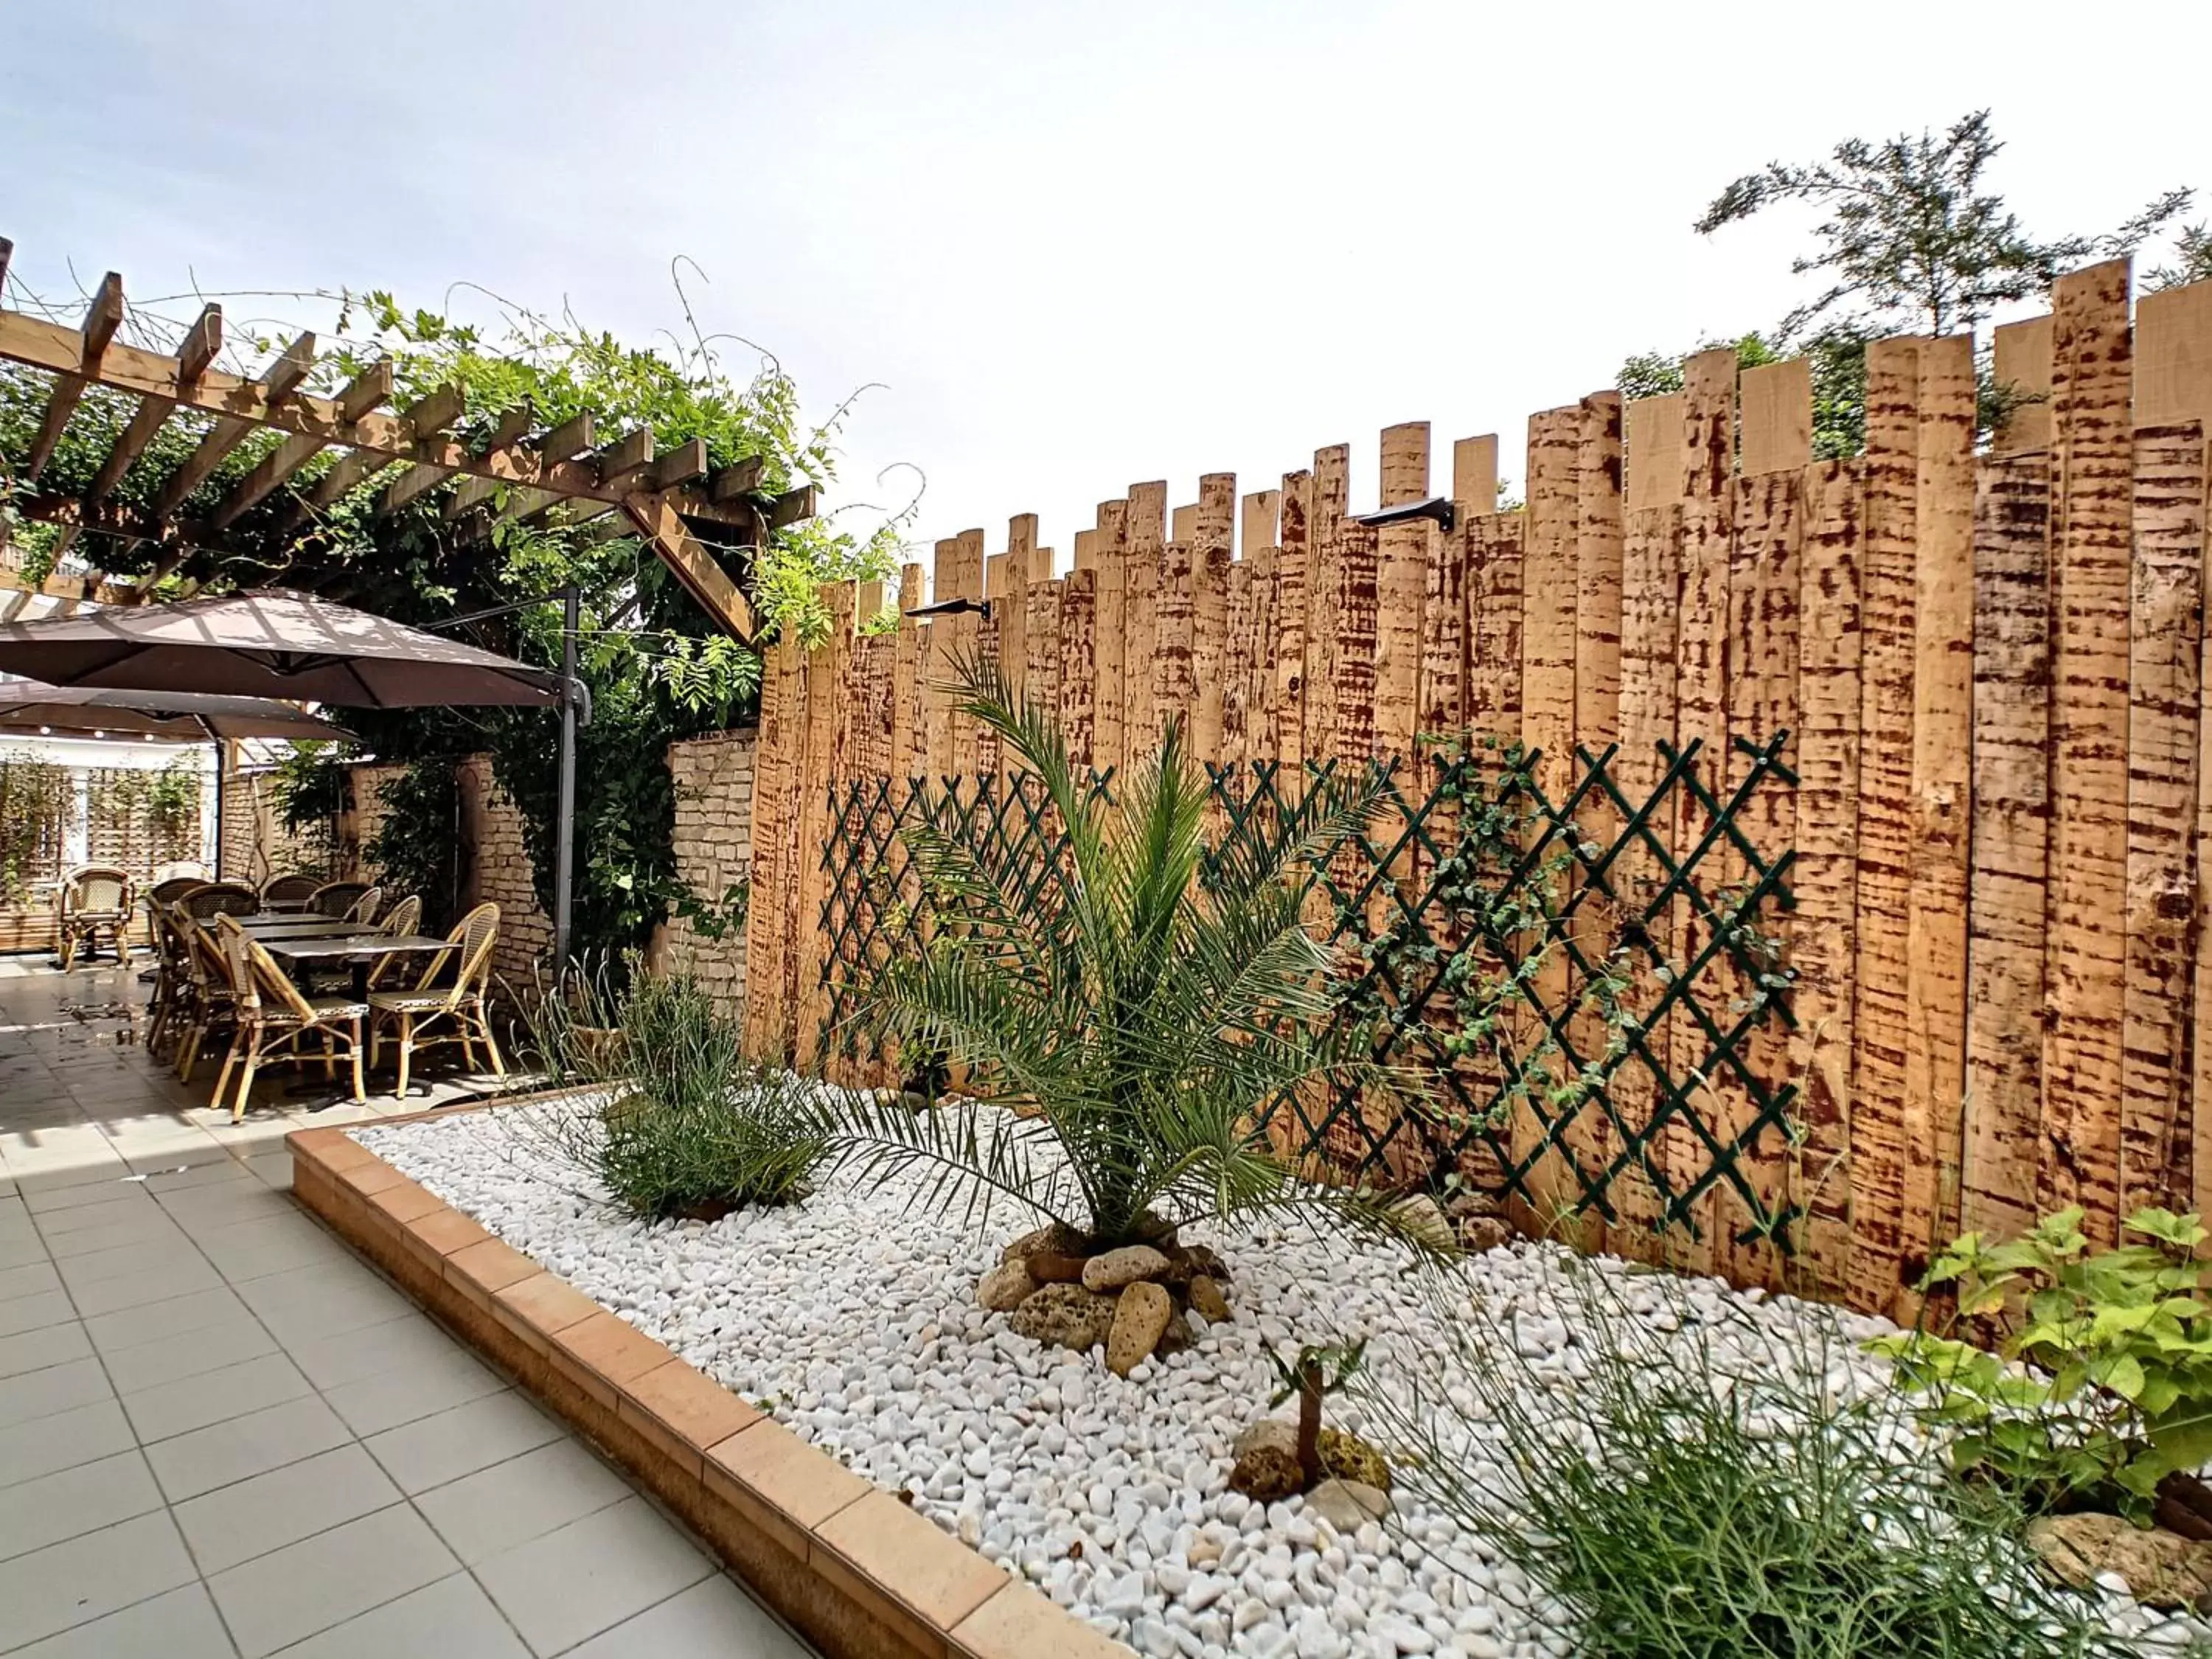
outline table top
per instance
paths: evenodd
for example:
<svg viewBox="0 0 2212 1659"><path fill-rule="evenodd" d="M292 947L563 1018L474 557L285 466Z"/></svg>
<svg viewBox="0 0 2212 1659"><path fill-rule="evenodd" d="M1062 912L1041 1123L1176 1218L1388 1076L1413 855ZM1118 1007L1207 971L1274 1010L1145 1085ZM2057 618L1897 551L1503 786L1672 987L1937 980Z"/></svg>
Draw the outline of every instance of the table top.
<svg viewBox="0 0 2212 1659"><path fill-rule="evenodd" d="M258 942L273 955L280 955L297 961L372 957L415 951L441 952L459 948L455 941L418 935L392 935L359 932L328 936L260 938Z"/></svg>

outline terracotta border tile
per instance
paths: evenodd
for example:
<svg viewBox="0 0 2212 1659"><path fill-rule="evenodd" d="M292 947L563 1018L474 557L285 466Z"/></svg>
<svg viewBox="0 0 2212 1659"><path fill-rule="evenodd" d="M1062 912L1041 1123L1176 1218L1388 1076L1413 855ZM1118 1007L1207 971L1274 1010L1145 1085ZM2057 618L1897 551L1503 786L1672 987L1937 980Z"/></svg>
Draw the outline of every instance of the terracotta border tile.
<svg viewBox="0 0 2212 1659"><path fill-rule="evenodd" d="M703 1449L726 1440L763 1418L763 1413L736 1394L681 1359L672 1358L665 1364L647 1370L623 1385L617 1407L618 1416L633 1420L695 1480L702 1478Z"/></svg>
<svg viewBox="0 0 2212 1659"><path fill-rule="evenodd" d="M294 1131L295 1195L408 1290L428 1310L634 1473L830 1659L1127 1659L1127 1651L992 1565L912 1510L751 1406L424 1190L339 1129ZM400 1122L523 1103L513 1098L434 1109Z"/></svg>

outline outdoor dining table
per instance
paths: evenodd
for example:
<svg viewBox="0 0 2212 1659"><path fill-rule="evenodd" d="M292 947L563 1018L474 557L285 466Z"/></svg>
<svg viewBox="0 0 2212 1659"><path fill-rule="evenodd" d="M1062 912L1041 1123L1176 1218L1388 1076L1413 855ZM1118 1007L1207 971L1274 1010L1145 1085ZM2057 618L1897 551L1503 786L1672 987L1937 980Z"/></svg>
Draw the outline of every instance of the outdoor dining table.
<svg viewBox="0 0 2212 1659"><path fill-rule="evenodd" d="M251 937L264 941L275 937L356 936L362 933L362 922L315 915L287 915L262 913L234 918L240 928Z"/></svg>
<svg viewBox="0 0 2212 1659"><path fill-rule="evenodd" d="M419 935L395 935L361 931L357 922L349 930L334 933L294 935L257 933L256 938L270 953L305 965L333 961L347 963L355 973L356 999L366 1000L368 975L375 958L403 953L442 953L459 949L458 941Z"/></svg>

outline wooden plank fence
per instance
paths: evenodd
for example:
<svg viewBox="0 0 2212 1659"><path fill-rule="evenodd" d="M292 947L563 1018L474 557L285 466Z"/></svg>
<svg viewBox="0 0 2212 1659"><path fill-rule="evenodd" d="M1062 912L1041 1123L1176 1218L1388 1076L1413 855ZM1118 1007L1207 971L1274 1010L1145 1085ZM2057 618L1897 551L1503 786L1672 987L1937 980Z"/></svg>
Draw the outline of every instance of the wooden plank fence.
<svg viewBox="0 0 2212 1659"><path fill-rule="evenodd" d="M1794 1136L1770 1138L1750 1184L1801 1213L1794 1262L1852 1305L1905 1315L1930 1249L1966 1226L2015 1228L2043 1209L2080 1202L2102 1243L2130 1205L2212 1202L2212 632L2203 617L2208 428L2212 428L2212 283L2130 301L2128 264L2116 260L2062 279L2050 314L1997 331L1996 370L2032 398L1977 447L1973 342L1964 337L1887 340L1869 349L1866 451L1848 461L1812 458L1810 378L1801 362L1739 373L1727 349L1692 358L1682 393L1626 404L1606 391L1531 418L1519 510L1498 512L1498 441L1460 438L1439 484L1425 422L1386 429L1367 478L1344 443L1238 502L1233 477L1209 473L1183 507L1157 482L1102 504L1060 572L1023 514L991 559L978 531L937 544L934 595L992 598L990 619L945 618L854 646L851 588L833 596L836 638L811 653L777 646L765 675L745 1031L754 1050L814 1064L819 1058L825 837L833 783L969 773L1000 763L930 688L955 652L994 651L1030 696L1056 708L1078 756L1104 769L1140 758L1181 712L1206 759L1239 763L1400 757L1420 734L1457 728L1541 749L1547 794L1567 793L1578 748L1621 744L1614 776L1632 793L1662 772L1657 745L1701 739L1732 784L1747 763L1729 744L1786 731L1797 790L1759 797L1746 830L1764 855L1796 849L1781 933L1796 1024L1760 1033L1752 1048L1766 1082L1797 1085ZM1738 1243L1719 1188L1697 1265L1747 1282L1784 1282L1792 1265L1769 1241ZM1455 502L1455 522L1360 523L1362 511L1422 501L1436 489ZM1684 798L1652 827L1676 851L1706 832L1704 809ZM1628 1249L1644 1212L1626 1191L1608 1244ZM1724 1124L1741 1106L1712 1079L1701 1112ZM1572 1152L1602 1159L1607 1125L1593 1121ZM907 568L900 603L921 601L924 573ZM1632 1115L1636 1085L1624 1076L1614 1103ZM1677 1063L1698 1039L1674 1019Z"/></svg>

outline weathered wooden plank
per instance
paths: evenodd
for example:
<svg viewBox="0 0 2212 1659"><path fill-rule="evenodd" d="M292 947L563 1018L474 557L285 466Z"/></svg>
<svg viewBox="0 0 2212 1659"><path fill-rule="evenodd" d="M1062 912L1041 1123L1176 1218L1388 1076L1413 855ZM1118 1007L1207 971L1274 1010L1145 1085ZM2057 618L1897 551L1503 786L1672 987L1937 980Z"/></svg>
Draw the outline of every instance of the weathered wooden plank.
<svg viewBox="0 0 2212 1659"><path fill-rule="evenodd" d="M1374 739L1378 757L1397 759L1403 775L1411 775L1419 723L1425 611L1429 566L1435 556L1436 526L1425 520L1382 526L1376 536L1376 617L1375 656ZM1388 507L1421 501L1430 495L1431 429L1427 422L1412 422L1387 428L1381 435L1379 505Z"/></svg>
<svg viewBox="0 0 2212 1659"><path fill-rule="evenodd" d="M919 672L921 720L919 739L927 757L922 771L934 787L957 771L951 698L945 685L958 647L952 617L939 616L922 624ZM943 538L934 544L930 603L933 605L959 595L959 546L956 538Z"/></svg>
<svg viewBox="0 0 2212 1659"><path fill-rule="evenodd" d="M1462 517L1450 532L1434 538L1428 559L1422 616L1422 657L1417 730L1419 736L1444 738L1461 732L1466 723L1472 520Z"/></svg>
<svg viewBox="0 0 2212 1659"><path fill-rule="evenodd" d="M1618 392L1603 392L1583 399L1576 459L1577 574L1575 669L1576 741L1599 754L1618 735L1623 597L1623 404Z"/></svg>
<svg viewBox="0 0 2212 1659"><path fill-rule="evenodd" d="M1701 744L1699 771L1710 783L1728 777L1729 735L1725 679L1734 498L1732 483L1738 358L1733 347L1698 353L1685 364L1680 482L1682 598L1677 635L1677 730L1681 744ZM1709 1084L1689 1097L1688 1108L1710 1125L1728 1123L1731 1109L1723 1095L1733 1082L1712 1073L1705 1038L1692 1021L1672 1022L1671 1057L1677 1079L1705 1075ZM1694 1232L1676 1254L1692 1272L1719 1269L1729 1261L1735 1214L1715 1189L1693 1208ZM1705 1152L1684 1122L1668 1126L1668 1164L1678 1180L1692 1181ZM1725 1008L1741 989L1719 957L1694 988L1700 1000ZM1679 803L1677 853L1695 846L1709 829L1708 816L1692 800ZM1717 850L1698 870L1698 880L1708 891L1740 876L1736 860ZM1694 917L1684 915L1678 934L1685 969L1706 948L1707 936Z"/></svg>
<svg viewBox="0 0 2212 1659"><path fill-rule="evenodd" d="M1910 1154L1904 1131L1910 896L1911 728L1916 587L1914 528L1917 474L1918 340L1874 342L1868 349L1866 492L1864 510L1856 1004L1851 1128L1854 1250L1848 1277L1851 1305L1875 1311L1910 1312L1906 1287L1920 1273L1905 1234L1905 1161Z"/></svg>
<svg viewBox="0 0 2212 1659"><path fill-rule="evenodd" d="M2116 1238L2125 935L2129 605L2133 452L2128 264L2123 259L2063 276L2053 288L2054 690L2051 896L2046 980L2050 1005L2045 1053L2046 1135L2039 1201L2045 1211L2078 1202L2087 1212L2086 1229L2094 1242Z"/></svg>
<svg viewBox="0 0 2212 1659"><path fill-rule="evenodd" d="M1731 558L1726 700L1729 732L1757 745L1797 729L1804 473L1799 465L1735 478L1735 544ZM1738 1079L1717 1093L1724 1108L1729 1136L1747 1146L1738 1166L1759 1213L1771 1221L1787 1212L1792 1152L1786 1131L1776 1125L1754 1133L1752 1097ZM1797 825L1796 793L1771 781L1753 793L1739 822L1759 858L1771 864L1796 845ZM1753 1029L1743 1048L1749 1068L1768 1088L1779 1087L1790 1076L1790 1032L1778 1019L1771 1018ZM1779 1283L1786 1257L1771 1234L1735 1245L1729 1259L1732 1277L1744 1283ZM1723 1208L1732 1223L1730 1233L1756 1232L1759 1223L1732 1191ZM1779 938L1787 924L1778 906L1764 911L1759 932ZM1740 986L1744 1006L1777 988L1755 978ZM1748 758L1732 754L1727 773L1733 786L1748 775ZM1778 975L1787 957L1764 965ZM1787 451L1769 445L1765 459Z"/></svg>
<svg viewBox="0 0 2212 1659"><path fill-rule="evenodd" d="M1802 1087L1796 1113L1803 1132L1791 1198L1802 1214L1801 1255L1817 1293L1838 1298L1846 1291L1851 1260L1850 1134L1857 897L1857 842L1860 755L1863 478L1858 462L1815 462L1805 471L1805 529L1800 565L1796 858L1790 878L1796 904L1790 927L1793 1007L1797 1018L1790 1071Z"/></svg>
<svg viewBox="0 0 2212 1659"><path fill-rule="evenodd" d="M1060 651L1059 684L1059 716L1072 761L1079 767L1108 768L1115 764L1097 729L1096 711L1100 657L1097 643L1098 595L1104 571L1103 568L1073 571L1061 583L1058 622Z"/></svg>
<svg viewBox="0 0 2212 1659"><path fill-rule="evenodd" d="M1467 719L1471 733L1480 742L1513 744L1522 740L1523 645L1523 554L1528 518L1524 512L1483 515L1469 521L1468 661Z"/></svg>
<svg viewBox="0 0 2212 1659"><path fill-rule="evenodd" d="M1169 724L1180 723L1188 752L1194 736L1191 713L1195 696L1194 549L1189 543L1170 540L1161 552L1159 584L1154 611L1154 641L1151 656L1152 700L1158 712L1158 731L1163 736Z"/></svg>
<svg viewBox="0 0 2212 1659"><path fill-rule="evenodd" d="M2051 441L2051 414L2052 318L2046 314L1999 325L1993 331L1992 379L2012 402L1992 440L1992 453L2008 454L2048 449Z"/></svg>
<svg viewBox="0 0 2212 1659"><path fill-rule="evenodd" d="M1977 392L1972 337L1963 334L1926 341L1920 346L1917 465L1911 844L1905 1092L1907 1243L1929 1252L1956 1235L1966 1079L1965 1054L1972 739L1973 450Z"/></svg>
<svg viewBox="0 0 2212 1659"><path fill-rule="evenodd" d="M986 597L986 567L983 532L978 528L962 532L955 539L952 597L979 602ZM971 781L982 771L982 735L978 721L955 708L950 720L953 772ZM982 619L971 611L941 619L932 626L948 632L946 667L979 659L982 642Z"/></svg>
<svg viewBox="0 0 2212 1659"><path fill-rule="evenodd" d="M893 690L893 729L888 775L895 779L908 779L927 771L927 723L921 712L920 684L925 648L926 626L910 614L926 602L923 566L915 562L902 566L899 594L900 617L896 633Z"/></svg>
<svg viewBox="0 0 2212 1659"><path fill-rule="evenodd" d="M1224 744L1233 744L1235 759L1243 763L1273 758L1278 654L1285 648L1279 633L1277 581L1279 559L1277 541L1283 493L1278 489L1249 493L1243 498L1239 534L1238 563L1245 568L1241 613L1237 611L1236 589L1232 589L1232 635L1241 630L1243 642L1236 649L1243 676L1240 708L1233 718L1224 711ZM1226 728L1234 724L1237 729L1233 736Z"/></svg>
<svg viewBox="0 0 2212 1659"><path fill-rule="evenodd" d="M1739 388L1741 401L1740 471L1747 477L1801 469L1811 461L1812 387L1809 361L1801 358L1759 366L1742 372Z"/></svg>
<svg viewBox="0 0 2212 1659"><path fill-rule="evenodd" d="M1492 433L1455 441L1453 454L1452 499L1460 520L1498 511L1498 436Z"/></svg>
<svg viewBox="0 0 2212 1659"><path fill-rule="evenodd" d="M1045 711L1059 710L1062 666L1061 612L1064 578L1032 580L1024 597L1024 641L1026 660L1024 680L1025 701ZM1091 586L1095 596L1095 569Z"/></svg>
<svg viewBox="0 0 2212 1659"><path fill-rule="evenodd" d="M1125 721L1122 765L1132 768L1158 747L1164 710L1155 696L1158 607L1162 602L1163 554L1165 544L1166 484L1162 481L1132 485L1129 490L1124 563L1125 611Z"/></svg>
<svg viewBox="0 0 2212 1659"><path fill-rule="evenodd" d="M1228 769L1242 769L1248 757L1249 720L1253 708L1252 561L1246 557L1231 562L1226 569L1226 613L1219 763Z"/></svg>
<svg viewBox="0 0 2212 1659"><path fill-rule="evenodd" d="M1228 658L1228 580L1233 546L1236 505L1236 477L1231 472L1205 475L1200 479L1200 499L1193 513L1190 596L1192 696L1186 705L1195 756L1215 762L1221 758Z"/></svg>
<svg viewBox="0 0 2212 1659"><path fill-rule="evenodd" d="M1091 711L1094 763L1103 768L1120 768L1126 749L1127 691L1124 665L1127 635L1126 586L1127 503L1123 500L1099 504L1095 543L1097 579L1092 597L1091 664L1079 679ZM1063 593L1063 707L1066 702L1073 665L1067 653L1066 590Z"/></svg>
<svg viewBox="0 0 2212 1659"><path fill-rule="evenodd" d="M2212 279L2142 295L2136 307L2135 346L2135 419L2139 426L2167 426L2193 421L2212 432Z"/></svg>
<svg viewBox="0 0 2212 1659"><path fill-rule="evenodd" d="M1313 631L1308 621L1313 568L1310 538L1312 473L1302 471L1285 475L1280 489L1276 568L1274 680L1270 705L1274 722L1273 757L1294 772L1306 756L1307 700L1304 684L1311 657Z"/></svg>
<svg viewBox="0 0 2212 1659"><path fill-rule="evenodd" d="M1007 667L1004 644L1008 619L1007 599L1011 553L1001 553L985 556L982 597L988 613L975 619L973 651L978 668L994 668L1004 677ZM982 722L975 722L975 775L980 779L992 779L994 788L1003 789L1004 768L998 733ZM978 551L982 544L978 532Z"/></svg>
<svg viewBox="0 0 2212 1659"><path fill-rule="evenodd" d="M755 775L754 822L750 878L756 902L748 906L746 926L747 974L744 1038L749 1056L778 1063L789 1058L787 1032L790 1010L783 989L783 960L789 944L793 895L784 855L786 832L792 816L787 805L788 757L794 719L804 715L795 708L797 646L781 635L768 647L765 658Z"/></svg>
<svg viewBox="0 0 2212 1659"><path fill-rule="evenodd" d="M1029 660L1026 641L1028 615L1027 593L1035 577L1032 567L1036 550L1037 519L1034 514L1023 514L1010 519L1004 589L1006 600L1000 631L1000 657L1002 676L1017 706L1024 696ZM1047 569L1042 579L1048 580L1051 573Z"/></svg>
<svg viewBox="0 0 2212 1659"><path fill-rule="evenodd" d="M807 720L799 812L797 946L797 1062L802 1069L824 1062L823 1035L830 1004L825 978L830 942L821 921L831 878L821 856L830 821L832 788L841 779L850 718L849 678L857 598L853 582L826 583L817 590L830 619L823 645L807 653Z"/></svg>
<svg viewBox="0 0 2212 1659"><path fill-rule="evenodd" d="M2197 810L2206 459L2203 428L2192 422L2137 428L2134 434L2129 745L2127 954L2124 1005L2119 1191L2120 1215L2146 1206L2186 1208L2192 1200L2191 1036L2193 1024L2191 951L2197 872L2194 857Z"/></svg>
<svg viewBox="0 0 2212 1659"><path fill-rule="evenodd" d="M1345 752L1340 706L1347 684L1342 663L1346 644L1346 554L1343 521L1348 494L1349 450L1347 446L1333 446L1316 452L1308 497L1308 592L1304 688L1304 756L1311 763L1338 757ZM1371 651L1366 671L1371 683Z"/></svg>
<svg viewBox="0 0 2212 1659"><path fill-rule="evenodd" d="M1974 750L1967 1053L1969 1105L1962 1144L1961 1229L2014 1237L2035 1221L2042 1088L2050 788L2051 658L2049 458L2040 453L1990 458L1978 467L1975 532Z"/></svg>

